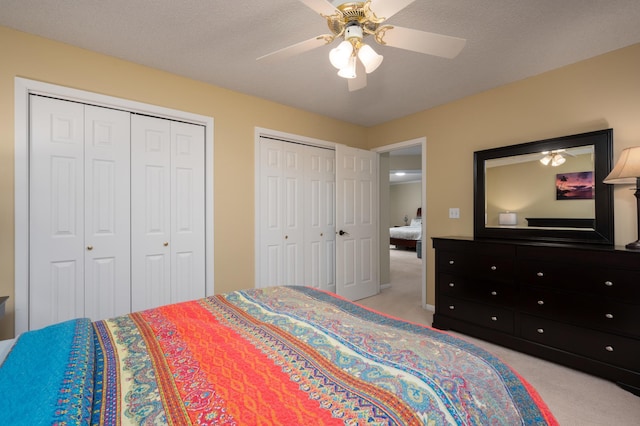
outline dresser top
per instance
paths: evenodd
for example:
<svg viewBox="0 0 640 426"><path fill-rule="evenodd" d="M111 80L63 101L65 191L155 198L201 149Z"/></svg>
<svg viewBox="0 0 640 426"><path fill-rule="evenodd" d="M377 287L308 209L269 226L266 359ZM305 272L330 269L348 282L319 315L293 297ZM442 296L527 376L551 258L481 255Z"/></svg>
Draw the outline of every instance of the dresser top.
<svg viewBox="0 0 640 426"><path fill-rule="evenodd" d="M502 239L493 239L477 238L466 236L444 236L440 237L432 237L432 241L443 240L452 240L474 242L478 243L499 244L522 246L547 247L552 247L573 249L610 252L624 252L638 255L640 261L640 251L636 251L627 249L623 246L616 246L600 244L588 244L557 242Z"/></svg>

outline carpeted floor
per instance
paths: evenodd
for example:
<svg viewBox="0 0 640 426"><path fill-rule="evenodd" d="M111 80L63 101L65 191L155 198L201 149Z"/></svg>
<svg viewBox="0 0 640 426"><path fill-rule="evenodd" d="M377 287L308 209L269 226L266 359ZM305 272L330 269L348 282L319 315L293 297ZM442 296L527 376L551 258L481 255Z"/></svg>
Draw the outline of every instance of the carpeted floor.
<svg viewBox="0 0 640 426"><path fill-rule="evenodd" d="M509 365L536 388L561 425L574 426L600 425L605 426L623 426L640 425L640 398L620 388L611 382L568 368L457 333L450 333L467 340L491 352ZM358 301L358 303L388 314L414 322L431 326L432 312L425 310L421 307L421 260L411 251L391 249L391 286L382 290L378 295Z"/></svg>

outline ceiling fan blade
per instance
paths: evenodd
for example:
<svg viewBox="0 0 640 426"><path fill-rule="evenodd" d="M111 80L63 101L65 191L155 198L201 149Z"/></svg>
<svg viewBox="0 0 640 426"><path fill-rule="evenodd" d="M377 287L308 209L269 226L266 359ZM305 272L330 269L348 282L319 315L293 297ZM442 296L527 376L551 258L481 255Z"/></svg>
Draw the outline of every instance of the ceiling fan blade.
<svg viewBox="0 0 640 426"><path fill-rule="evenodd" d="M329 43L333 40L333 36L327 35L321 35L295 44L264 55L256 59L257 61L272 62L270 61L285 59L290 57L325 45Z"/></svg>
<svg viewBox="0 0 640 426"><path fill-rule="evenodd" d="M379 18L388 19L415 1L416 0L371 0L370 8L375 14Z"/></svg>
<svg viewBox="0 0 640 426"><path fill-rule="evenodd" d="M362 89L362 88L366 87L367 83L367 75L364 66L358 61L356 65L356 78L352 79L348 79L348 90L351 92Z"/></svg>
<svg viewBox="0 0 640 426"><path fill-rule="evenodd" d="M382 44L413 51L425 54L438 56L451 59L457 56L464 47L466 43L465 39L422 31L403 27L393 26L386 30L382 38ZM385 26L380 28L385 31Z"/></svg>
<svg viewBox="0 0 640 426"><path fill-rule="evenodd" d="M331 3L326 0L299 0L299 1L318 13L322 15L329 16L340 12Z"/></svg>

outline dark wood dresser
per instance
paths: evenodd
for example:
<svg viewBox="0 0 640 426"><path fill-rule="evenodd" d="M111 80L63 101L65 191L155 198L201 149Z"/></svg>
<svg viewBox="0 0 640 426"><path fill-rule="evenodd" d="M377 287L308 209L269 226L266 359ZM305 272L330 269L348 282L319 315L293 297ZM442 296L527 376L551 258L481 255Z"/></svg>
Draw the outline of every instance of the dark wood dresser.
<svg viewBox="0 0 640 426"><path fill-rule="evenodd" d="M486 240L461 237L433 238L433 244L436 251L436 302L433 326L443 330L451 329L577 369L611 380L635 394L640 395L640 253L607 246L572 245Z"/></svg>

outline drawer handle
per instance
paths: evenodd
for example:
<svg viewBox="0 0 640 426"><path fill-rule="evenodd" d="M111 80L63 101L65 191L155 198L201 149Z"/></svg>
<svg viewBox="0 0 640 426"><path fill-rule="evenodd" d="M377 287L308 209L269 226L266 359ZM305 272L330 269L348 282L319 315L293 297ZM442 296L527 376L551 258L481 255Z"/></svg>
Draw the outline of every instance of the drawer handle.
<svg viewBox="0 0 640 426"><path fill-rule="evenodd" d="M605 280L604 285L609 287L613 286L613 282L610 281L606 281Z"/></svg>
<svg viewBox="0 0 640 426"><path fill-rule="evenodd" d="M537 275L539 277L543 277L544 275L544 273L542 272L537 272L536 276Z"/></svg>
<svg viewBox="0 0 640 426"><path fill-rule="evenodd" d="M449 305L449 309L452 310L456 309L455 308L455 306L453 305Z"/></svg>
<svg viewBox="0 0 640 426"><path fill-rule="evenodd" d="M537 303L539 305L544 305L545 301L544 303L544 300L538 300Z"/></svg>
<svg viewBox="0 0 640 426"><path fill-rule="evenodd" d="M491 294L493 296L497 296L497 292L496 291L492 291Z"/></svg>
<svg viewBox="0 0 640 426"><path fill-rule="evenodd" d="M493 271L497 270L497 267L495 266L491 266L490 270L491 269Z"/></svg>
<svg viewBox="0 0 640 426"><path fill-rule="evenodd" d="M449 264L452 265L456 262L453 260L449 260Z"/></svg>
<svg viewBox="0 0 640 426"><path fill-rule="evenodd" d="M492 321L496 321L499 319L495 316L492 316L491 319Z"/></svg>
<svg viewBox="0 0 640 426"><path fill-rule="evenodd" d="M608 319L613 319L614 316L612 315L614 314L608 313L604 315L606 316L605 317Z"/></svg>
<svg viewBox="0 0 640 426"><path fill-rule="evenodd" d="M542 334L544 333L544 329L542 328L538 328L537 331L537 333Z"/></svg>
<svg viewBox="0 0 640 426"><path fill-rule="evenodd" d="M613 352L614 350L615 349L611 346L607 346L606 345L605 350L609 352Z"/></svg>
<svg viewBox="0 0 640 426"><path fill-rule="evenodd" d="M449 287L455 287L455 283L451 282L449 283Z"/></svg>

